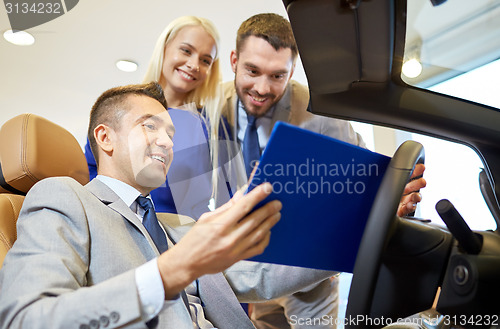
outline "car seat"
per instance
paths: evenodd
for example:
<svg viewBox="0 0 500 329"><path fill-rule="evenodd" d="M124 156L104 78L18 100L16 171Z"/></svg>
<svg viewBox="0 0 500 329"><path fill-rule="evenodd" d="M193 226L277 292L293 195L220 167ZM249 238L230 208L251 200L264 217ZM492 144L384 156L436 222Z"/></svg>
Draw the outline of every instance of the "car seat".
<svg viewBox="0 0 500 329"><path fill-rule="evenodd" d="M24 196L35 183L45 178L56 176L70 176L82 184L86 184L89 180L88 167L82 150L74 136L65 129L42 117L32 114L22 114L7 121L0 129L0 269L7 253L17 238L16 227L17 218L21 208Z"/></svg>

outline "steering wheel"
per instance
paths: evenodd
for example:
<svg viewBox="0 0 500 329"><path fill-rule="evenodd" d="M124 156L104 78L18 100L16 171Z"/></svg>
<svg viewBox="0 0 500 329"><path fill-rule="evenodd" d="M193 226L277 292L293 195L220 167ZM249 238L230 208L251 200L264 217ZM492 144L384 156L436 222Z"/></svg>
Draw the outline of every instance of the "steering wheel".
<svg viewBox="0 0 500 329"><path fill-rule="evenodd" d="M362 238L358 251L353 273L346 313L346 328L367 328L366 324L356 321L349 321L363 315L365 319L370 315L371 306L380 267L382 254L390 238L389 232L397 217L396 213L405 187L416 164L424 162L424 150L422 145L414 141L405 141L398 149L391 160L383 178L381 185L376 195Z"/></svg>

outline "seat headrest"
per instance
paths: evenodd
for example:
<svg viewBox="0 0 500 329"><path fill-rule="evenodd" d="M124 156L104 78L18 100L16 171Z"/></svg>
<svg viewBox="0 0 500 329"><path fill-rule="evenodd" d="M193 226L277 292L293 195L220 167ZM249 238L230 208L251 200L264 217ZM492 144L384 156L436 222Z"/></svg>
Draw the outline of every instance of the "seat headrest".
<svg viewBox="0 0 500 329"><path fill-rule="evenodd" d="M57 176L70 176L82 184L86 184L89 180L88 166L82 150L74 136L65 129L39 116L32 114L22 114L7 121L0 129L0 185L4 191L24 194L37 182L45 178Z"/></svg>

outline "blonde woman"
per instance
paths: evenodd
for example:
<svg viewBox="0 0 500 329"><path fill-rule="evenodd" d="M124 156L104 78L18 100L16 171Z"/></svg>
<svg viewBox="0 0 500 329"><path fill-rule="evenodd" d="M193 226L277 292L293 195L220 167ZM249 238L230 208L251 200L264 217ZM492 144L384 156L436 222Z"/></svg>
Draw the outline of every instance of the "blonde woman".
<svg viewBox="0 0 500 329"><path fill-rule="evenodd" d="M152 54L143 82L156 81L162 86L176 131L174 138L174 158L165 185L155 190L151 194L157 211L183 214L197 219L200 215L208 210L208 203L214 193L212 168L218 164L218 143L209 143L210 140L217 141L220 135L224 135L225 126L220 124L221 92L220 86L221 78L219 63L219 36L215 27L208 19L192 16L182 16L171 22L159 36ZM92 167L93 155L85 148L91 176L96 173L96 167Z"/></svg>

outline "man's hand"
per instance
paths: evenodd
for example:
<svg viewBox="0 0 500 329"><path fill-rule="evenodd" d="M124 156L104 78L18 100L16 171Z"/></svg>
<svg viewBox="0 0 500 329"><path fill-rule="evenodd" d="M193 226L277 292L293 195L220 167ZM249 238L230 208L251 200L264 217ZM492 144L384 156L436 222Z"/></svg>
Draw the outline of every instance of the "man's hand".
<svg viewBox="0 0 500 329"><path fill-rule="evenodd" d="M164 285L166 299L172 298L193 281L204 274L211 274L223 271L238 261L263 253L269 242L270 236L270 229L280 220L281 201L272 201L251 212L254 207L271 193L272 187L268 182L257 187L245 195L240 191L226 204L212 212L205 213L185 236L173 247L158 257L158 264Z"/></svg>
<svg viewBox="0 0 500 329"><path fill-rule="evenodd" d="M425 170L424 164L417 164L414 169L412 174L410 180L406 186L398 208L397 215L401 217L415 211L418 202L420 202L422 198L419 192L420 189L426 187L426 181L422 176Z"/></svg>

